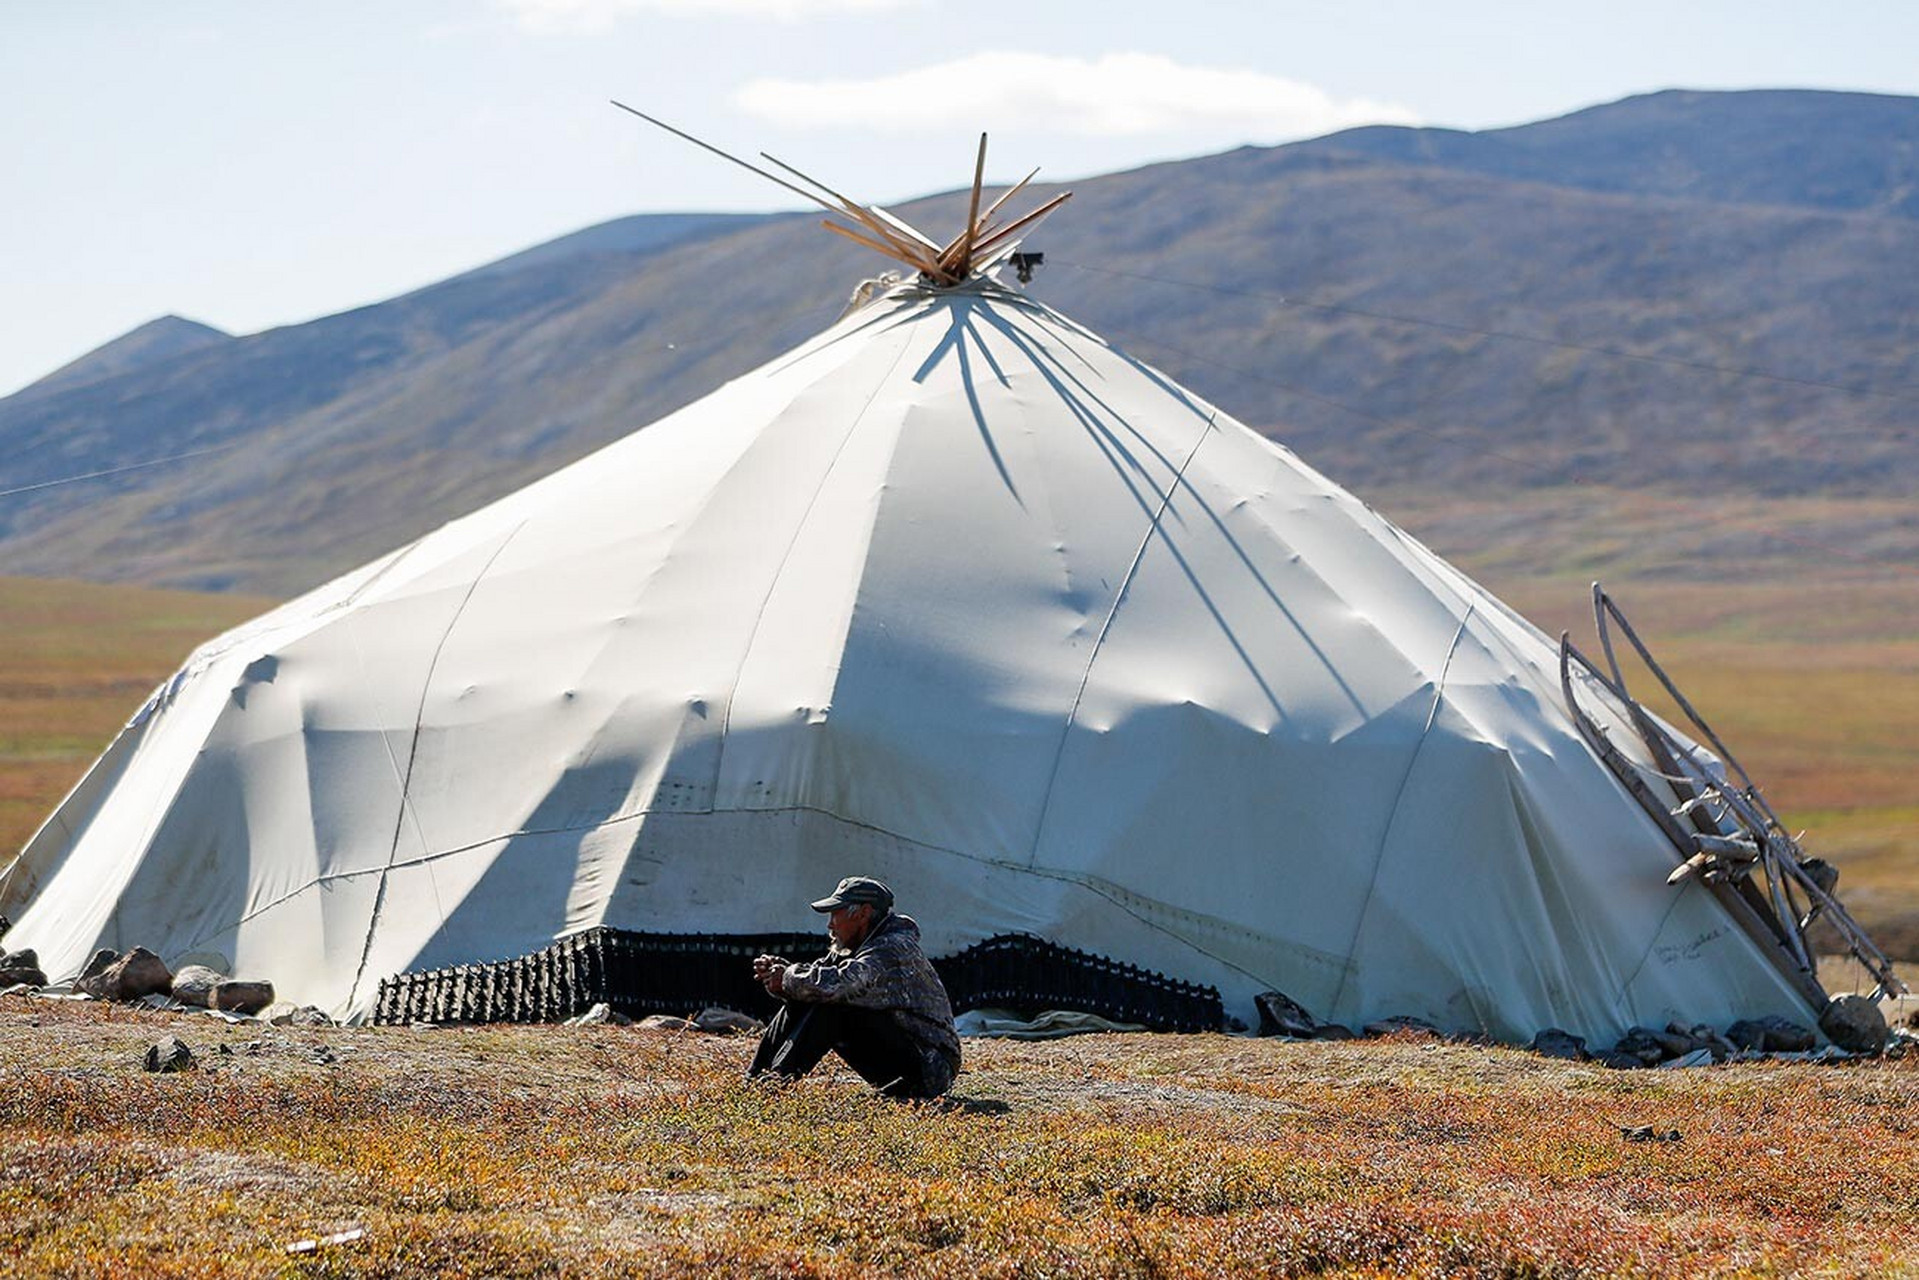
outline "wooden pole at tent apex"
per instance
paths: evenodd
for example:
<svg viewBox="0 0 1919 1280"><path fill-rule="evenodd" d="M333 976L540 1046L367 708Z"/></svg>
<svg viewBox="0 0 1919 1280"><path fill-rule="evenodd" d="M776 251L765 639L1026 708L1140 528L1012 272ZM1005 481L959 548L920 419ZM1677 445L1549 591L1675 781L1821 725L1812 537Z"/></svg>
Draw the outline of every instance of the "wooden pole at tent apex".
<svg viewBox="0 0 1919 1280"><path fill-rule="evenodd" d="M822 227L913 269L924 282L943 287L960 284L974 275L974 262L984 257L995 261L1014 241L1015 233L1031 226L1065 202L1073 193L1063 192L1010 223L988 229L998 211L1038 174L1037 167L999 197L981 214L988 134L980 134L966 223L960 233L942 247L893 214L875 205L862 205L798 169L762 151L761 158L812 187L807 189L635 108L614 99L615 107L747 170L799 196L853 225L823 220Z"/></svg>
<svg viewBox="0 0 1919 1280"><path fill-rule="evenodd" d="M967 220L959 241L957 257L949 264L943 261L942 265L959 278L963 278L969 273L972 247L979 229L979 215L984 166L987 150L988 134L981 132Z"/></svg>

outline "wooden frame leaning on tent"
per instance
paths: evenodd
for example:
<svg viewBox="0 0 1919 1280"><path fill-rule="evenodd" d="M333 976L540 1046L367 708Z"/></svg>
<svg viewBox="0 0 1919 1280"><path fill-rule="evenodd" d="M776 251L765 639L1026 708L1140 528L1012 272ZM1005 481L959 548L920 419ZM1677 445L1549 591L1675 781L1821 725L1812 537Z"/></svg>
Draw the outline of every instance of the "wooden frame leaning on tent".
<svg viewBox="0 0 1919 1280"><path fill-rule="evenodd" d="M1604 671L1561 634L1560 651L1561 684L1567 708L1582 735L1670 840L1681 860L1667 880L1677 888L1696 877L1816 1008L1828 1001L1806 933L1814 921L1823 918L1875 981L1874 1000L1906 992L1890 961L1833 895L1837 874L1825 861L1808 856L1781 823L1755 783L1650 652L1615 602L1596 581L1592 587L1595 624L1605 660ZM1718 758L1679 737L1630 693L1612 640L1615 626ZM1653 764L1655 778L1669 787L1677 804L1669 804L1654 792L1652 780L1619 749L1576 692L1575 673L1608 696L1638 734Z"/></svg>

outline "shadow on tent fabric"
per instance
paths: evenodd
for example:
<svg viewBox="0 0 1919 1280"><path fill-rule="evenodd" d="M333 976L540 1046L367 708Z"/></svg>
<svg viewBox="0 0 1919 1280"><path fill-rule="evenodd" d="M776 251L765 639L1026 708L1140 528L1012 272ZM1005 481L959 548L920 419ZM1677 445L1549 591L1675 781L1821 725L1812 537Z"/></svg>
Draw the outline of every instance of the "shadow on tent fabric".
<svg viewBox="0 0 1919 1280"><path fill-rule="evenodd" d="M451 908L406 969L434 968L479 960L499 960L523 954L593 921L574 922L568 917L585 862L585 842L594 833L621 819L637 770L634 760L617 757L564 770L521 827L500 846L488 845L462 856L482 857L497 848L483 873Z"/></svg>
<svg viewBox="0 0 1919 1280"><path fill-rule="evenodd" d="M1125 421L1055 355L984 309L984 320L1022 351L1101 449L1141 510L1158 523L1161 545L1172 556L1198 598L1249 673L1257 681L1274 712L1284 718L1288 712L1267 683L1191 563L1176 530L1167 527L1158 513L1163 494L1141 494L1134 477L1144 471L1118 430ZM1327 676L1356 710L1362 705L1330 654L1325 654L1259 568L1221 516L1183 476L1191 457L1182 464L1132 432L1139 447L1150 450L1161 466L1174 473L1173 489L1179 496L1182 511L1199 514L1288 626L1313 650ZM1212 413L1141 363L1126 356L1126 364L1212 427ZM976 413L976 420L983 434L990 428Z"/></svg>

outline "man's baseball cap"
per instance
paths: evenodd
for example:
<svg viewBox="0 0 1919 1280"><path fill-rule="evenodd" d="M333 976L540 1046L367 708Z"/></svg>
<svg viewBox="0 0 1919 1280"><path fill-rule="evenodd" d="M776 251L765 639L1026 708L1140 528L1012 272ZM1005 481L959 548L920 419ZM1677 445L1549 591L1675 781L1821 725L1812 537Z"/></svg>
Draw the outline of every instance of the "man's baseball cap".
<svg viewBox="0 0 1919 1280"><path fill-rule="evenodd" d="M892 892L886 885L876 879L862 876L852 876L841 880L832 895L811 903L812 910L824 913L843 907L867 904L878 907L883 911L891 909L894 899Z"/></svg>

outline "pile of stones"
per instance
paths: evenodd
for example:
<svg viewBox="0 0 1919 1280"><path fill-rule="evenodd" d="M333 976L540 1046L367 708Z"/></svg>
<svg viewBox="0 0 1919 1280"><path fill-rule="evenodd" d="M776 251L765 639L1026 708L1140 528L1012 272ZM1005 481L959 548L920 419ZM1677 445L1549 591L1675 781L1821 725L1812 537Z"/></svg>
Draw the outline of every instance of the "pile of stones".
<svg viewBox="0 0 1919 1280"><path fill-rule="evenodd" d="M0 952L0 990L18 986L39 988L48 985L48 977L40 967L38 953L31 948L17 951Z"/></svg>
<svg viewBox="0 0 1919 1280"><path fill-rule="evenodd" d="M1557 1028L1546 1028L1534 1038L1531 1048L1546 1056L1577 1061L1595 1061L1618 1070L1657 1067L1670 1062L1726 1062L1738 1054L1742 1046L1709 1024L1684 1025L1673 1021L1663 1030L1641 1026L1632 1027L1609 1049L1593 1051L1582 1038ZM1812 1048L1814 1041L1812 1033L1781 1018L1770 1017L1766 1020L1736 1023L1748 1048L1765 1049L1769 1035L1775 1051L1798 1051Z"/></svg>
<svg viewBox="0 0 1919 1280"><path fill-rule="evenodd" d="M1722 1032L1711 1025L1670 1023L1662 1030L1638 1026L1630 1028L1610 1049L1591 1050L1583 1039L1555 1027L1539 1032L1531 1047L1546 1056L1599 1063L1612 1068L1625 1069L1724 1062L1739 1056L1804 1053L1813 1050L1820 1039L1814 1030L1776 1015L1736 1021ZM1830 1000L1820 1019L1819 1030L1833 1046L1849 1054L1870 1056L1885 1053L1893 1037L1877 1004L1863 996L1847 995Z"/></svg>
<svg viewBox="0 0 1919 1280"><path fill-rule="evenodd" d="M21 986L38 988L48 985L47 976L41 968L37 952L30 948L17 951L0 951L0 990ZM0 938L4 938L11 926L10 919L0 914Z"/></svg>
<svg viewBox="0 0 1919 1280"><path fill-rule="evenodd" d="M1259 1020L1258 1035L1262 1037L1276 1036L1295 1039L1347 1040L1355 1038L1355 1033L1349 1027L1320 1022L1300 1004L1279 991L1268 991L1254 998Z"/></svg>
<svg viewBox="0 0 1919 1280"><path fill-rule="evenodd" d="M131 1003L158 997L191 1007L249 1016L278 1008L288 1020L312 1022L319 1011L275 1006L275 990L270 982L235 979L202 965L185 965L175 974L155 953L141 946L122 953L107 949L98 950L71 985L75 993L109 1001ZM52 985L34 950L0 952L0 990L18 987L44 989Z"/></svg>
<svg viewBox="0 0 1919 1280"><path fill-rule="evenodd" d="M174 974L156 954L143 947L135 947L122 954L105 948L96 953L73 984L74 991L101 999L123 1002L139 1001L151 996L163 996L183 1005L243 1015L255 1015L274 1003L275 992L271 982L237 980L202 965L187 965Z"/></svg>
<svg viewBox="0 0 1919 1280"><path fill-rule="evenodd" d="M1407 1015L1393 1016L1364 1024L1358 1031L1342 1024L1321 1022L1300 1004L1279 991L1268 991L1254 998L1259 1017L1258 1036L1332 1041L1409 1034L1459 1041L1484 1042L1486 1038L1478 1035L1449 1036L1435 1024L1425 1019Z"/></svg>
<svg viewBox="0 0 1919 1280"><path fill-rule="evenodd" d="M1741 1020L1722 1030L1705 1024L1668 1023L1664 1029L1633 1026L1610 1048L1593 1050L1583 1038L1558 1028L1547 1028L1536 1035L1530 1047L1543 1055L1625 1069L1724 1062L1739 1056L1804 1053L1815 1049L1821 1032L1831 1045L1851 1055L1877 1055L1899 1047L1902 1040L1891 1032L1878 1005L1864 996L1846 995L1830 1000L1820 1017L1818 1032L1777 1015ZM1412 1033L1459 1041L1486 1042L1485 1037L1475 1035L1449 1036L1427 1020L1403 1016L1367 1023L1358 1034L1346 1026L1321 1022L1297 1002L1274 990L1255 997L1260 1020L1258 1035L1307 1040L1338 1040Z"/></svg>
<svg viewBox="0 0 1919 1280"><path fill-rule="evenodd" d="M687 1017L655 1014L642 1018L638 1022L603 1002L594 1004L582 1014L566 1020L566 1025L578 1026L609 1025L625 1026L636 1025L642 1031L694 1031L720 1035L760 1034L764 1024L747 1014L717 1006L709 1006Z"/></svg>

